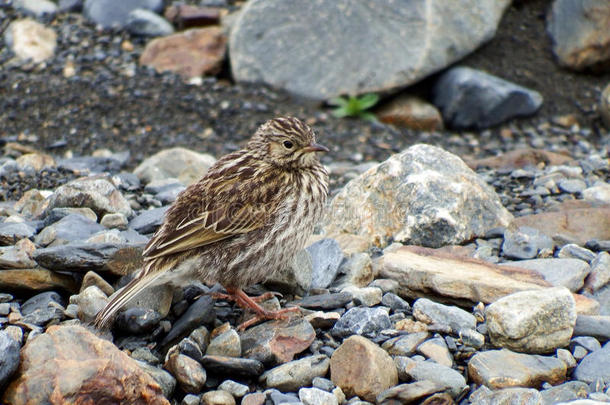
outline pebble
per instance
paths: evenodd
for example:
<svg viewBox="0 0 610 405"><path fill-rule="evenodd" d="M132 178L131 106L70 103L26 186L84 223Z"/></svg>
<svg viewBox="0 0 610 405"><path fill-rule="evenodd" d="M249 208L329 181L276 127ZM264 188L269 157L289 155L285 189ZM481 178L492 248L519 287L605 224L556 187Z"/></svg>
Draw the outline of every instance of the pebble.
<svg viewBox="0 0 610 405"><path fill-rule="evenodd" d="M108 214L104 215L100 221L100 224L105 227L111 229L115 228L118 229L123 230L127 229L128 221L124 214L118 213L114 213L112 214Z"/></svg>
<svg viewBox="0 0 610 405"><path fill-rule="evenodd" d="M462 329L474 329L476 326L476 320L473 315L459 308L436 303L426 298L419 298L413 305L413 316L419 321L429 324L438 324L450 326L455 331Z"/></svg>
<svg viewBox="0 0 610 405"><path fill-rule="evenodd" d="M415 361L408 357L398 356L394 358L400 381L430 381L447 385L451 394L454 398L462 392L467 385L464 376L452 368L438 363L427 361Z"/></svg>
<svg viewBox="0 0 610 405"><path fill-rule="evenodd" d="M320 310L324 310L340 308L352 301L352 294L345 292L338 293L332 293L328 294L312 295L296 301L291 302L294 304L304 308Z"/></svg>
<svg viewBox="0 0 610 405"><path fill-rule="evenodd" d="M448 349L447 345L445 341L442 337L437 337L430 339L423 342L417 347L417 352L439 364L449 367L453 367L454 363L453 358Z"/></svg>
<svg viewBox="0 0 610 405"><path fill-rule="evenodd" d="M588 383L595 382L599 377L605 381L610 381L610 369L607 364L610 364L610 344L606 343L603 347L592 352L582 359L574 371L574 377L579 380Z"/></svg>
<svg viewBox="0 0 610 405"><path fill-rule="evenodd" d="M212 390L214 391L209 391L203 394L201 398L201 405L235 405L236 403L235 399L229 392L222 390Z"/></svg>
<svg viewBox="0 0 610 405"><path fill-rule="evenodd" d="M264 383L266 387L273 388L283 391L295 391L304 386L310 386L314 378L324 376L328 371L330 364L330 360L324 355L315 355L285 363L276 367L266 371L261 377L260 381Z"/></svg>
<svg viewBox="0 0 610 405"><path fill-rule="evenodd" d="M536 271L540 274L553 286L563 286L574 292L578 291L583 287L585 278L590 273L591 269L588 263L580 259L568 258L548 258L544 259L536 259L515 261L505 263L508 265Z"/></svg>
<svg viewBox="0 0 610 405"><path fill-rule="evenodd" d="M260 376L264 371L264 365L260 361L252 359L239 358L220 356L215 356L205 355L200 363L205 367L206 370L214 375L218 374L232 376L236 375L243 376Z"/></svg>
<svg viewBox="0 0 610 405"><path fill-rule="evenodd" d="M325 288L329 286L338 274L340 265L343 260L343 254L339 245L334 239L323 239L307 247L307 251L310 253L313 266L311 288Z"/></svg>
<svg viewBox="0 0 610 405"><path fill-rule="evenodd" d="M5 222L0 224L0 245L3 246L9 245L13 245L21 239L28 238L32 238L36 233L36 229L27 223L21 222L15 223Z"/></svg>
<svg viewBox="0 0 610 405"><path fill-rule="evenodd" d="M350 309L339 319L331 330L332 335L338 337L344 337L352 335L360 335L368 337L375 337L381 330L390 328L391 326L388 309L381 307L367 308L369 307L356 307Z"/></svg>
<svg viewBox="0 0 610 405"><path fill-rule="evenodd" d="M14 339L4 330L0 330L0 387L5 387L10 381L11 376L15 373L19 365L20 359L19 348L20 350L20 342Z"/></svg>
<svg viewBox="0 0 610 405"><path fill-rule="evenodd" d="M314 387L315 388L300 388L298 394L299 398L304 405L339 405L337 398L333 394Z"/></svg>
<svg viewBox="0 0 610 405"><path fill-rule="evenodd" d="M391 355L400 356L410 356L415 354L417 347L422 343L429 338L430 334L427 332L415 332L409 334L392 338L385 341L381 347Z"/></svg>
<svg viewBox="0 0 610 405"><path fill-rule="evenodd" d="M368 253L360 252L351 255L348 259L343 261L339 269L341 285L349 285L359 287L363 287L367 286L372 282L374 277L372 269L372 261L370 256Z"/></svg>
<svg viewBox="0 0 610 405"><path fill-rule="evenodd" d="M203 388L207 378L206 370L196 361L182 354L174 354L169 356L165 363L164 367L175 377L182 390L187 393L199 393Z"/></svg>
<svg viewBox="0 0 610 405"><path fill-rule="evenodd" d="M171 396L175 390L176 384L176 379L167 371L157 367L151 365L147 363L142 361L137 361L138 366L148 373L160 386L163 394L166 398Z"/></svg>
<svg viewBox="0 0 610 405"><path fill-rule="evenodd" d="M562 287L557 287L538 291L524 291L512 294L502 298L491 304L486 308L485 313L490 339L495 346L508 348L516 351L530 353L549 353L559 347L565 347L569 343L576 320L576 309L574 299L570 291Z"/></svg>
<svg viewBox="0 0 610 405"><path fill-rule="evenodd" d="M153 309L137 307L129 308L119 314L116 320L116 327L122 331L131 334L141 334L149 332L160 322L161 318L160 314Z"/></svg>
<svg viewBox="0 0 610 405"><path fill-rule="evenodd" d="M367 307L372 307L378 304L382 301L382 292L380 288L374 287L362 287L350 286L343 289L342 288L342 292L346 292L352 295L354 303L357 305L361 305Z"/></svg>
<svg viewBox="0 0 610 405"><path fill-rule="evenodd" d="M234 329L231 329L213 338L208 345L206 352L207 355L215 355L233 357L241 357L242 351L240 337Z"/></svg>
<svg viewBox="0 0 610 405"><path fill-rule="evenodd" d="M591 269L585 281L585 287L590 291L594 293L610 283L610 254L607 252L600 252L591 263Z"/></svg>
<svg viewBox="0 0 610 405"><path fill-rule="evenodd" d="M519 404L530 405L541 404L542 399L541 395L537 390L530 388L513 387L496 390L493 391L484 386L482 386L472 393L469 398L469 402L483 405L506 404Z"/></svg>
<svg viewBox="0 0 610 405"><path fill-rule="evenodd" d="M181 339L183 337L189 334L192 330L201 325L211 323L215 317L213 302L213 300L210 296L204 295L191 304L185 313L174 323L172 328L162 341L160 346L166 346Z"/></svg>
<svg viewBox="0 0 610 405"><path fill-rule="evenodd" d="M135 35L156 37L157 36L163 36L173 34L174 30L172 25L162 17L155 13L146 9L138 8L129 12L127 16L127 20L125 28L131 33Z"/></svg>
<svg viewBox="0 0 610 405"><path fill-rule="evenodd" d="M548 249L552 249L554 245L552 239L533 228L529 227L521 227L516 231L507 230L504 234L504 241L502 245L502 252L505 257L516 259L531 259L536 257L541 250Z"/></svg>
<svg viewBox="0 0 610 405"><path fill-rule="evenodd" d="M245 396L249 391L249 386L236 382L232 380L224 380L218 387L219 390L223 390L228 392L232 395L237 398L241 398Z"/></svg>
<svg viewBox="0 0 610 405"><path fill-rule="evenodd" d="M131 220L129 223L129 227L134 229L137 232L143 234L149 234L155 232L158 227L162 224L165 213L169 207L165 206L143 211L133 218Z"/></svg>

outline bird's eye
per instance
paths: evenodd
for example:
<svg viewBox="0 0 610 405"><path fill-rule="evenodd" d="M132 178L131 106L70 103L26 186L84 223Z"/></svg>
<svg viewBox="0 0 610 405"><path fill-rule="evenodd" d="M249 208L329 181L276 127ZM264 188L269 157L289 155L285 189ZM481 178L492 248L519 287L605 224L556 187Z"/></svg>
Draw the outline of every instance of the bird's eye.
<svg viewBox="0 0 610 405"><path fill-rule="evenodd" d="M293 143L290 141L284 141L283 144L284 147L288 149L291 149L293 147Z"/></svg>

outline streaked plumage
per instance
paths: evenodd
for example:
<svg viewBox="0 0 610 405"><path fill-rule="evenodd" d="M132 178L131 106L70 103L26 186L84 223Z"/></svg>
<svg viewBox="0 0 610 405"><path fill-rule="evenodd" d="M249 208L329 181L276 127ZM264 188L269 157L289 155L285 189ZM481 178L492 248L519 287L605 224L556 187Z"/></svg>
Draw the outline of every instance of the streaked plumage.
<svg viewBox="0 0 610 405"><path fill-rule="evenodd" d="M153 284L169 282L179 285L194 279L209 283L220 282L230 294L243 295L242 288L261 281L286 264L305 244L315 225L321 218L328 191L328 175L314 153L327 149L315 143L315 134L311 128L297 118L287 117L269 120L259 128L244 149L224 156L213 165L202 179L182 192L167 212L163 224L152 237L144 251L144 267L128 285L113 297L103 310L97 315L95 323L99 326L107 325L117 311L139 292ZM244 304L258 311L250 302Z"/></svg>

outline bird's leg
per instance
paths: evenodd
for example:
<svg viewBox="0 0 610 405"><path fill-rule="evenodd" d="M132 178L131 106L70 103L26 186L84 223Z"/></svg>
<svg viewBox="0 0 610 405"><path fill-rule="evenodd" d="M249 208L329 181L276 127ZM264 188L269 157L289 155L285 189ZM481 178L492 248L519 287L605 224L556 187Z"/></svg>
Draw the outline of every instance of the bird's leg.
<svg viewBox="0 0 610 405"><path fill-rule="evenodd" d="M285 319L287 314L291 312L298 312L301 310L297 307L292 307L274 311L269 311L260 306L257 302L263 301L274 296L274 293L266 293L258 297L253 298L248 296L241 288L235 288L225 287L227 294L221 294L215 293L214 297L227 299L235 301L239 306L245 309L250 309L256 313L255 317L239 325L237 329L243 331L248 327L263 320L280 319Z"/></svg>

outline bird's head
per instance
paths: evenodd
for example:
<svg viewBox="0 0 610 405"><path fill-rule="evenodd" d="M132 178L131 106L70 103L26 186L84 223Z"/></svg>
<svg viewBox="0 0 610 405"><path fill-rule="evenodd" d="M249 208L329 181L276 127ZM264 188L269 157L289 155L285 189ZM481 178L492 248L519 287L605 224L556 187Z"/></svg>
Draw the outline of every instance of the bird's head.
<svg viewBox="0 0 610 405"><path fill-rule="evenodd" d="M247 148L258 152L260 158L280 167L293 168L310 167L318 162L316 155L317 152L325 152L330 151L324 146L316 143L315 134L312 128L299 119L292 117L282 117L269 120L259 127L248 144Z"/></svg>

